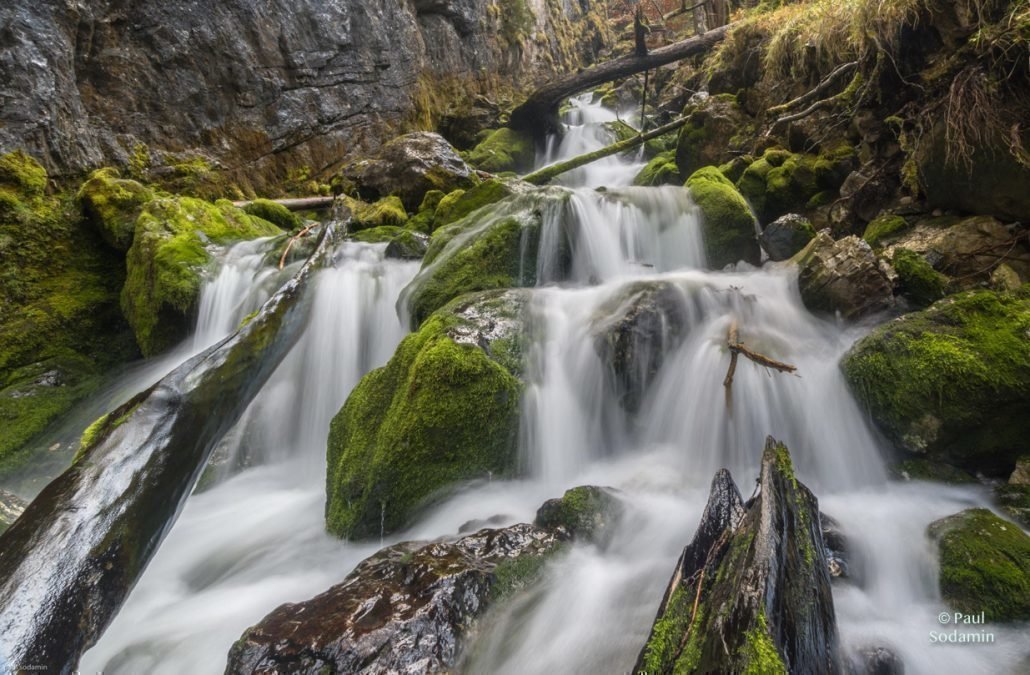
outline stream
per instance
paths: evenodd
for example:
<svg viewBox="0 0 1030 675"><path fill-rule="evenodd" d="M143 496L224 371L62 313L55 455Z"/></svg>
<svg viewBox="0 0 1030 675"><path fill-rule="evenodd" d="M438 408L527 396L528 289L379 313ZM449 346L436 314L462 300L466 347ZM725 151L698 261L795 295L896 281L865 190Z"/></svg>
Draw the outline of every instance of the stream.
<svg viewBox="0 0 1030 675"><path fill-rule="evenodd" d="M798 474L847 533L862 578L834 586L835 607L845 649L884 646L901 656L908 673L996 673L1014 671L1030 652L1024 632L992 626L995 644L932 645L928 632L940 629L935 557L924 531L928 522L973 506L989 506L983 487L888 481L885 460L889 449L855 403L837 366L840 357L871 325L846 326L811 315L803 306L791 271L771 266L710 270L705 266L698 216L684 189L629 187L643 160L610 157L563 176L584 236L574 250L571 279L548 284L546 247L537 265L542 287L534 294L521 439L526 478L468 487L425 513L410 529L374 542L350 543L324 533L325 452L329 423L363 374L386 363L406 331L394 306L420 263L384 259L385 244L341 243L332 267L317 273L310 325L231 432L222 441L202 482L109 629L80 665L85 673L222 673L231 643L278 604L305 600L342 580L357 563L389 542L454 535L465 522L501 514L505 522L531 521L539 504L573 486L588 484L616 487L628 504L627 514L605 550L583 543L549 565L539 586L487 615L461 666L465 673L627 673L634 664L679 553L696 528L714 471L728 467L746 498L753 489L765 436L771 434L789 446ZM590 331L628 284L660 280L682 295L689 321L685 339L667 350L662 368L631 419L605 384L604 365L594 350ZM263 264L266 241L240 243L220 254L220 267L205 286L195 335L174 354L144 365L120 378L117 389L131 394L231 331L273 291L281 273ZM601 147L612 139L603 125L615 115L583 98L574 99L565 136L541 153L541 165ZM739 321L743 341L798 367L797 375L771 372L742 359L727 403L722 382L729 362L724 339L731 321Z"/></svg>

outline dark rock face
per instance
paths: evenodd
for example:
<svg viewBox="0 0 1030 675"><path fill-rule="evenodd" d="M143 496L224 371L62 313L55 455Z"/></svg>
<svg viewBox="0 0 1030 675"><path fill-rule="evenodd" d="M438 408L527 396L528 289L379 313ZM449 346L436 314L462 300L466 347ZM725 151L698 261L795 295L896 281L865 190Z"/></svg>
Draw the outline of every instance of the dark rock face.
<svg viewBox="0 0 1030 675"><path fill-rule="evenodd" d="M408 542L392 546L363 561L342 583L307 601L279 607L243 635L230 652L226 673L421 673L446 671L455 665L464 636L472 621L483 613L493 597L507 589L513 566L532 566L561 545L555 534L526 523L499 530L487 529L450 543Z"/></svg>
<svg viewBox="0 0 1030 675"><path fill-rule="evenodd" d="M5 97L0 110L0 149L26 148L58 175L128 158L137 142L161 151L206 151L229 170L266 183L285 176L287 168L305 166L320 169L372 147L391 130L436 116L450 95L471 97L501 87L530 87L560 70L572 69L583 54L600 44L595 30L573 25L590 8L587 2L563 3L558 11L542 13L524 26L512 27L503 1L458 0L374 3L357 0L229 0L217 3L177 0L159 3L100 0L83 4L13 0L0 6L0 87ZM498 77L479 78L481 71Z"/></svg>
<svg viewBox="0 0 1030 675"><path fill-rule="evenodd" d="M345 167L342 174L345 182L352 184L362 198L372 201L391 195L399 196L408 211L417 210L425 193L431 190L440 190L447 193L457 189L468 189L475 185L473 171L442 136L436 133L418 132L402 136L385 144L374 158L359 161Z"/></svg>
<svg viewBox="0 0 1030 675"><path fill-rule="evenodd" d="M797 214L787 214L778 218L767 226L759 237L759 241L762 247L773 261L782 261L788 259L797 253L815 237L815 231L810 221L806 218Z"/></svg>
<svg viewBox="0 0 1030 675"><path fill-rule="evenodd" d="M613 300L601 313L605 318L594 329L594 349L608 367L609 381L618 393L620 403L628 412L638 412L650 385L655 380L667 353L681 343L688 331L688 308L687 299L682 290L669 283L639 283L631 286Z"/></svg>
<svg viewBox="0 0 1030 675"><path fill-rule="evenodd" d="M860 573L861 565L855 558L856 554L849 545L848 539L839 523L827 514L819 513L820 525L828 567L829 574L833 580L844 579L860 582L861 577Z"/></svg>
<svg viewBox="0 0 1030 675"><path fill-rule="evenodd" d="M810 310L826 312L839 312L844 319L853 319L894 306L893 286L884 263L880 262L868 244L852 235L836 241L826 232L820 232L804 251L798 254L799 270L799 285L803 301Z"/></svg>
<svg viewBox="0 0 1030 675"><path fill-rule="evenodd" d="M700 528L677 566L651 633L634 670L655 673L683 672L842 673L829 573L820 529L817 499L795 477L787 448L769 437L763 454L759 496L742 506L735 486L726 472L717 474Z"/></svg>

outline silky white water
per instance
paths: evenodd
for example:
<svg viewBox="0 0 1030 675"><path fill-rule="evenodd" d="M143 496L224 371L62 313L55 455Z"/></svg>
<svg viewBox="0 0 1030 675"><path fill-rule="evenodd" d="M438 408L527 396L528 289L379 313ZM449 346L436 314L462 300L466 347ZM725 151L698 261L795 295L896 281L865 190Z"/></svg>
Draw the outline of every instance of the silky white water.
<svg viewBox="0 0 1030 675"><path fill-rule="evenodd" d="M468 521L500 516L507 522L531 521L541 502L579 484L609 485L621 491L629 511L606 549L580 544L549 566L539 588L488 614L460 668L467 673L622 673L631 668L644 641L677 557L696 528L714 471L729 467L745 498L753 491L764 439L770 433L790 446L798 476L818 495L822 510L841 522L864 566L863 583L836 586L834 602L845 647L887 646L903 658L908 673L1001 673L1014 671L1030 651L1019 630L997 630L994 645L930 645L942 606L936 590L936 564L924 532L929 521L987 501L981 488L887 482L883 459L885 448L850 396L836 362L866 327L845 328L807 313L789 271L742 266L730 271L706 271L697 213L679 188L628 188L640 163L616 157L579 170L564 183L576 187L568 205L579 228L570 278L557 285L548 256L556 222L545 223L530 323L534 343L529 351L521 439L527 478L467 487L385 542L453 535ZM324 534L324 454L328 424L362 373L386 361L404 332L393 304L418 264L382 260L382 246L346 244L333 267L317 276L312 319L303 336L220 448L219 483L192 498L108 632L82 662L84 673L221 673L232 642L280 603L307 599L338 582L381 543L343 543ZM623 411L608 384L592 336L631 283L667 281L687 304L688 329L682 343L670 347L634 418ZM576 124L542 161L556 161L610 142L608 132L597 128L611 115L579 98L575 103ZM798 367L797 376L771 372L741 359L728 401L722 383L730 359L723 345L733 320L747 345ZM212 316L246 304L242 288L215 301L212 287Z"/></svg>

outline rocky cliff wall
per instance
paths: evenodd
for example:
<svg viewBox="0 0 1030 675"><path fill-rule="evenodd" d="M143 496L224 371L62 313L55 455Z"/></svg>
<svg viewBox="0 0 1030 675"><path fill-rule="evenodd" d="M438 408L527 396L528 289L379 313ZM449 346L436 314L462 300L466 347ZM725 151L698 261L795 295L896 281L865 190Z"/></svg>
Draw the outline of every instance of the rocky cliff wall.
<svg viewBox="0 0 1030 675"><path fill-rule="evenodd" d="M456 96L493 95L531 86L556 72L576 67L585 54L600 47L600 24L591 12L595 0L195 0L8 0L0 8L0 152L21 148L40 158L54 176L75 173L101 164L127 162L140 143L158 152L203 153L238 179L244 175L258 187L282 179L291 168L321 170L399 131L428 126Z"/></svg>

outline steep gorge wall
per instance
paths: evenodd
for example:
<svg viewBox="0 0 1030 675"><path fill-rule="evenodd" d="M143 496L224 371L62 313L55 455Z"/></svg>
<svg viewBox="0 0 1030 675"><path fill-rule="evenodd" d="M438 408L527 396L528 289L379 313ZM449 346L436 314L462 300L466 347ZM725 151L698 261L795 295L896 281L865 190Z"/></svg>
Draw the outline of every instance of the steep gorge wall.
<svg viewBox="0 0 1030 675"><path fill-rule="evenodd" d="M231 173L248 176L258 186L280 180L289 169L304 166L319 170L380 143L386 135L427 123L456 93L465 96L527 88L558 72L576 67L585 54L601 46L600 25L591 10L598 0L140 0L12 0L0 7L0 152L21 148L40 158L53 175L75 173L101 164L126 162L139 142L162 152L204 152Z"/></svg>

